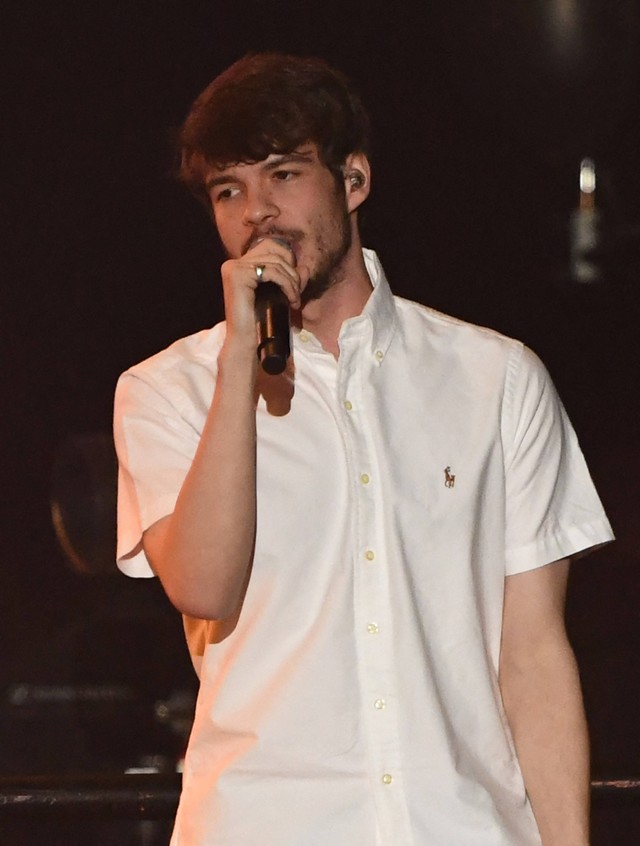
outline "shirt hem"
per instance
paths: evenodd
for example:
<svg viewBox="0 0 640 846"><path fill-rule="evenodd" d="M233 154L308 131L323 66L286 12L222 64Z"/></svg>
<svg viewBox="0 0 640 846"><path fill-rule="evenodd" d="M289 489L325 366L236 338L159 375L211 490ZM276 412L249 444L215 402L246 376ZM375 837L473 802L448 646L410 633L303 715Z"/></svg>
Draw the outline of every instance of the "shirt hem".
<svg viewBox="0 0 640 846"><path fill-rule="evenodd" d="M549 534L536 542L507 553L506 558L506 574L510 575L535 569L564 558L591 550L596 547L610 542L615 539L611 528L605 518L579 526L572 526L560 533Z"/></svg>

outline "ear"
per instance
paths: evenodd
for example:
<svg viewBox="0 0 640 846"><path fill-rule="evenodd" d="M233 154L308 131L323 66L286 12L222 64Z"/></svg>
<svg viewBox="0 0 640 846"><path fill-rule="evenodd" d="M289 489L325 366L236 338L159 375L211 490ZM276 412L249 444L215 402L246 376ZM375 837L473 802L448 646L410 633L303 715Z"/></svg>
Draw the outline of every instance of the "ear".
<svg viewBox="0 0 640 846"><path fill-rule="evenodd" d="M350 213L356 210L368 196L370 191L370 185L371 173L369 161L367 157L364 153L354 152L347 157L343 166L344 181L348 212Z"/></svg>

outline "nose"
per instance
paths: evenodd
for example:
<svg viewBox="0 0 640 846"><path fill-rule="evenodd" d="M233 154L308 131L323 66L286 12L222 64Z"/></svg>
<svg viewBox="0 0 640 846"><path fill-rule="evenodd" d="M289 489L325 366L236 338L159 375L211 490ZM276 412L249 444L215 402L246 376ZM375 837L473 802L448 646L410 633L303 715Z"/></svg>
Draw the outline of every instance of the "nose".
<svg viewBox="0 0 640 846"><path fill-rule="evenodd" d="M256 227L275 217L279 214L279 210L270 193L267 189L261 186L256 186L247 190L245 206L243 216L243 222L248 226Z"/></svg>

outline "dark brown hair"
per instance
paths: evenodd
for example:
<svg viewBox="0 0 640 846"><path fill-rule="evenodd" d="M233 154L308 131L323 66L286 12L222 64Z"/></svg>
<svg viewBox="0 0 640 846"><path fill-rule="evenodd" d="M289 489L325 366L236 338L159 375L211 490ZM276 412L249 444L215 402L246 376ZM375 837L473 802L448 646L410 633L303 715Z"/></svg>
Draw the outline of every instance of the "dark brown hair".
<svg viewBox="0 0 640 846"><path fill-rule="evenodd" d="M273 153L289 153L302 144L312 142L316 144L320 158L338 181L342 179L342 166L351 152L368 152L369 118L360 99L348 78L321 60L274 53L250 54L235 63L215 79L194 102L179 134L180 160L179 178L201 199L210 204L204 185L204 171L210 166L224 167L232 164L260 162Z"/></svg>

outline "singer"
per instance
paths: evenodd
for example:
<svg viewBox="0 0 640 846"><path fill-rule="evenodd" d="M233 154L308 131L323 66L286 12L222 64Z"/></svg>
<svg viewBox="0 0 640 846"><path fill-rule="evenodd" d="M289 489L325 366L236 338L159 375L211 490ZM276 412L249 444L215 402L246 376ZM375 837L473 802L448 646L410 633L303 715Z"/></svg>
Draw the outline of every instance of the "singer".
<svg viewBox="0 0 640 846"><path fill-rule="evenodd" d="M115 435L120 464L118 564L125 574L158 577L184 620L188 644L201 683L172 845L187 846L587 846L589 765L585 722L575 661L565 633L563 610L569 557L613 538L571 426L541 361L521 343L393 296L377 255L361 244L358 215L371 190L367 115L350 81L320 60L261 53L243 58L212 82L192 106L181 132L181 179L209 206L227 256L220 270L226 322L182 340L123 374L116 395ZM258 362L256 293L266 280L279 289L289 308L291 353L281 373L271 376Z"/></svg>

